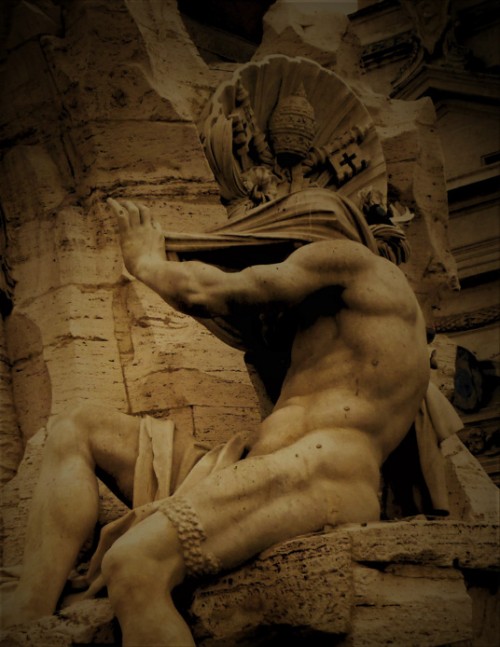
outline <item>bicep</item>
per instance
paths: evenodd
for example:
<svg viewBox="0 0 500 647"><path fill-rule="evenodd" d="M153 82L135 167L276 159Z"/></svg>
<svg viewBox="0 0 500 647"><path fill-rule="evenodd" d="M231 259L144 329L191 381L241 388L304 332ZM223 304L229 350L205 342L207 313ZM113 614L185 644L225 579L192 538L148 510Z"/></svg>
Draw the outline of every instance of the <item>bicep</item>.
<svg viewBox="0 0 500 647"><path fill-rule="evenodd" d="M235 303L242 305L266 305L289 306L295 305L305 298L312 291L319 288L319 278L316 272L303 266L288 262L274 265L262 265L252 266L234 275L234 288L231 295Z"/></svg>

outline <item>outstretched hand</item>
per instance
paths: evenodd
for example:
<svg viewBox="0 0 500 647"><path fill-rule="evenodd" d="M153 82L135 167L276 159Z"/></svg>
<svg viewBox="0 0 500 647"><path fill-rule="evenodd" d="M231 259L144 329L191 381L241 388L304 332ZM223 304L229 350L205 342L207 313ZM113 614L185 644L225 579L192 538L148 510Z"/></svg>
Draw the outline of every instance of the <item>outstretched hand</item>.
<svg viewBox="0 0 500 647"><path fill-rule="evenodd" d="M153 219L148 208L143 205L128 201L119 202L109 197L107 202L115 213L119 226L120 242L125 266L130 273L140 279L141 267L166 260L165 247L165 238L158 223Z"/></svg>

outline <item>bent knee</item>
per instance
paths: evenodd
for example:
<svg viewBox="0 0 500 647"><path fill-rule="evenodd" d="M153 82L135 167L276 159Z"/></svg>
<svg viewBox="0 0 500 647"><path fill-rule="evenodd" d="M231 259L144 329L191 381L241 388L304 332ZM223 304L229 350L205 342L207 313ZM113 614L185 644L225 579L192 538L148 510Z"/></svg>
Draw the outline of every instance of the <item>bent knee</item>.
<svg viewBox="0 0 500 647"><path fill-rule="evenodd" d="M108 588L112 586L115 591L124 588L129 591L133 588L148 586L153 582L157 585L163 581L167 587L174 571L174 560L160 559L147 550L147 546L137 542L131 542L124 538L114 543L106 553L101 564L101 572Z"/></svg>
<svg viewBox="0 0 500 647"><path fill-rule="evenodd" d="M93 430L97 428L102 415L103 408L89 403L81 403L55 416L49 423L47 429L47 449L66 455L74 450L81 451L89 446L89 440Z"/></svg>
<svg viewBox="0 0 500 647"><path fill-rule="evenodd" d="M119 576L121 579L131 575L134 571L139 569L139 565L143 558L141 554L136 551L127 550L121 547L119 539L116 543L111 546L105 554L102 561L101 568L102 574L105 580L106 584L109 584Z"/></svg>

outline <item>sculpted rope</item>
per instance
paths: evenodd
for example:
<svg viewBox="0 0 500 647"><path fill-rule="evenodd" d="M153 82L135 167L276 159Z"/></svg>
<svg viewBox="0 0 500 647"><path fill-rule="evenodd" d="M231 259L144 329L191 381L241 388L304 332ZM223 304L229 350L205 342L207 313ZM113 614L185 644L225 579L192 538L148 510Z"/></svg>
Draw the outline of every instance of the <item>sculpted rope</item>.
<svg viewBox="0 0 500 647"><path fill-rule="evenodd" d="M214 574L220 571L222 567L220 561L213 553L202 551L202 544L207 538L196 513L189 503L182 497L166 499L159 508L176 528L179 540L182 547L187 574L191 576L200 576Z"/></svg>

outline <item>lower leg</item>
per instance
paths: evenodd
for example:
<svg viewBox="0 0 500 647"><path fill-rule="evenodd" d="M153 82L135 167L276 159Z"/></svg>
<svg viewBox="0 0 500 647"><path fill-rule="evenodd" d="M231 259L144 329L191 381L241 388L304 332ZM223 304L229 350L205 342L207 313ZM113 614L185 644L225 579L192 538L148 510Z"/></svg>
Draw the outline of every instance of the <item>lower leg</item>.
<svg viewBox="0 0 500 647"><path fill-rule="evenodd" d="M113 545L103 560L102 571L107 583L108 594L122 631L124 647L169 647L195 646L189 627L174 606L171 595L172 589L183 580L185 573L184 561L176 530L162 513L155 513L130 531Z"/></svg>
<svg viewBox="0 0 500 647"><path fill-rule="evenodd" d="M151 577L145 577L144 564L142 564L142 576L133 579L133 588L128 589L125 593L118 579L108 586L108 593L121 628L123 639L123 647L167 647L171 646L180 647L195 645L190 629L174 605L169 591L163 587L154 585L154 578L158 577L158 572L151 573Z"/></svg>
<svg viewBox="0 0 500 647"><path fill-rule="evenodd" d="M70 421L61 420L54 425L63 425L64 429L53 429L48 440L38 483L35 489L28 521L23 570L18 587L4 604L3 625L8 626L53 613L67 578L82 545L94 528L98 513L98 491L92 458L89 451L80 443L71 442L75 432Z"/></svg>

